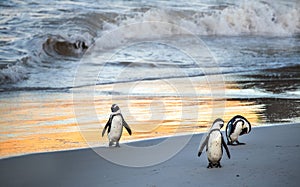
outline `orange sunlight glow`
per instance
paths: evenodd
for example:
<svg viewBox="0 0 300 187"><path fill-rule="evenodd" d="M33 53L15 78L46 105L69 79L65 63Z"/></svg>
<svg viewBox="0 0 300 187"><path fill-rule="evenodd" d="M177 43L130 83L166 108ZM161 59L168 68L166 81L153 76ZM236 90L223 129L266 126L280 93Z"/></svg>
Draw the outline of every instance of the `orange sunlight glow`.
<svg viewBox="0 0 300 187"><path fill-rule="evenodd" d="M15 99L9 99L1 98L0 110L1 114L0 122L1 126L0 133L0 157L6 157L23 154L83 148L91 146L107 146L107 136L101 137L101 132L109 117L111 104L118 103L125 119L132 129L134 135L130 136L124 130L121 142L158 137L180 135L180 134L205 132L215 118L220 117L226 122L230 120L236 114L244 115L253 125L259 124L261 120L260 114L262 109L253 102L242 101L237 99L228 99L220 97L214 99L209 93L211 88L205 80L194 79L192 83L194 87L189 94L189 89L184 87L185 85L180 83L180 80L166 81L146 81L137 84L127 83L116 85L95 86L95 91L94 98L87 98L83 92L80 101L76 101L77 107L84 112L81 114L75 114L72 94L68 93L48 93L45 95L38 93L21 93L15 96ZM128 95L106 95L96 94L100 91L125 90L130 90ZM96 117L88 112L91 106L95 112ZM237 89L231 85L227 90ZM92 99L93 107L87 100ZM84 118L84 121L78 121L77 118ZM220 87L220 92L225 88ZM183 93L179 91L184 89Z"/></svg>

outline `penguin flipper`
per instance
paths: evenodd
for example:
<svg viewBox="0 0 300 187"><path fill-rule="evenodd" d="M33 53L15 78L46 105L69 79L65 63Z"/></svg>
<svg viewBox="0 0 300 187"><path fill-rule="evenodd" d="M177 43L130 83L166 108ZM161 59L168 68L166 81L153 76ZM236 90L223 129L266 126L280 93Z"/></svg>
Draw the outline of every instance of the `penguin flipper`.
<svg viewBox="0 0 300 187"><path fill-rule="evenodd" d="M233 119L229 121L228 125L227 125L229 129L227 130L229 131L228 135L231 135L234 131L236 127L236 125L235 118L233 118Z"/></svg>
<svg viewBox="0 0 300 187"><path fill-rule="evenodd" d="M102 138L104 135L107 127L105 126L102 132Z"/></svg>
<svg viewBox="0 0 300 187"><path fill-rule="evenodd" d="M232 120L230 120L227 124L225 132L226 134L227 141L231 143L231 140L230 135L232 132Z"/></svg>
<svg viewBox="0 0 300 187"><path fill-rule="evenodd" d="M108 132L109 134L112 120L112 116L111 115L105 126L102 132L102 137L103 137L107 128L108 128Z"/></svg>
<svg viewBox="0 0 300 187"><path fill-rule="evenodd" d="M198 157L200 157L202 153L203 152L198 152Z"/></svg>
<svg viewBox="0 0 300 187"><path fill-rule="evenodd" d="M124 126L129 134L129 135L132 135L132 132L129 126L128 125L125 121L123 122ZM125 124L124 123L125 122ZM126 124L126 125L125 125Z"/></svg>
<svg viewBox="0 0 300 187"><path fill-rule="evenodd" d="M228 158L230 159L231 156L227 145L224 140L223 135L221 135L222 139L222 144L226 151Z"/></svg>
<svg viewBox="0 0 300 187"><path fill-rule="evenodd" d="M202 152L204 148L207 144L208 143L209 135L207 135L205 139L200 145L198 152L198 157L200 157Z"/></svg>
<svg viewBox="0 0 300 187"><path fill-rule="evenodd" d="M122 115L121 116L122 120L122 124L126 129L130 136L132 133L132 132L129 126L124 119Z"/></svg>

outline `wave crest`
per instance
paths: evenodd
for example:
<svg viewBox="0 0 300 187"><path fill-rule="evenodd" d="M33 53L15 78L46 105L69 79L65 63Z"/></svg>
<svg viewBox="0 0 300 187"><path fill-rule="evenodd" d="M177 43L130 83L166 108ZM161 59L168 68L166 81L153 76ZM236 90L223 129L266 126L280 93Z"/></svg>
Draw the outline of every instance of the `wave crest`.
<svg viewBox="0 0 300 187"><path fill-rule="evenodd" d="M18 63L17 64L10 66L6 67L8 68L2 69L0 71L0 84L6 84L20 82L18 81L24 80L28 78L28 72L25 67Z"/></svg>
<svg viewBox="0 0 300 187"><path fill-rule="evenodd" d="M286 36L297 34L300 32L300 14L298 8L290 7L275 7L265 3L250 2L252 3L245 3L240 6L235 6L227 7L221 10L217 10L212 13L203 15L198 13L194 14L192 20L181 20L181 25L192 29L196 34L205 35L242 35L246 34L255 35Z"/></svg>
<svg viewBox="0 0 300 187"><path fill-rule="evenodd" d="M150 9L145 12L132 16L126 17L119 21L119 26L122 26L139 22L166 22L180 26L198 35L222 35L235 36L239 35L284 36L288 36L295 35L300 33L300 8L291 6L278 4L279 5L273 5L263 2L246 2L238 6L236 5L213 7L209 7L208 10L194 11L196 10L186 11L173 9L162 10L164 9ZM140 34L145 34L145 30L149 32L153 32L153 29L150 24L150 28L141 28L142 32L138 32L141 30L134 31ZM172 33L176 35L181 33ZM154 28L157 25L153 25Z"/></svg>

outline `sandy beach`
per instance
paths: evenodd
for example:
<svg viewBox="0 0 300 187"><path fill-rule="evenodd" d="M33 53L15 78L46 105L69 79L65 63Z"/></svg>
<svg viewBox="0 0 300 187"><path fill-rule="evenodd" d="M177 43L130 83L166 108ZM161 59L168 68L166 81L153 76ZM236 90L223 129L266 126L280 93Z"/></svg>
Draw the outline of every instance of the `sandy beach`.
<svg viewBox="0 0 300 187"><path fill-rule="evenodd" d="M300 180L299 176L300 170L299 164L300 146L300 124L285 125L254 128L249 135L242 136L240 140L247 143L246 145L229 147L232 157L230 160L224 154L221 163L223 167L220 169L206 169L207 161L205 153L198 159L197 150L202 134L194 135L188 143L180 152L170 159L157 165L149 167L127 167L114 164L102 158L91 149L84 149L78 150L35 154L0 160L0 174L1 186L52 186L121 186L274 186L298 186ZM131 146L137 146L141 147L145 146L154 145L162 141L161 139L153 139L155 140L139 141L130 143ZM114 151L117 155L122 156L126 150L124 147L112 149L104 147L95 149L98 151ZM128 155L130 159L142 158L147 155ZM152 152L153 156L160 153Z"/></svg>
<svg viewBox="0 0 300 187"><path fill-rule="evenodd" d="M299 186L300 120L300 12L298 0L284 1L280 0L228 1L195 0L190 2L157 0L147 1L102 0L94 3L84 0L68 0L62 1L33 0L28 1L1 1L0 42L0 187L31 187L150 186ZM200 141L215 119L220 118L227 124L236 114L245 117L251 124L253 130L239 140L247 145L230 147L231 159L224 155L219 169L207 169L208 161L204 152L199 159L197 155ZM117 104L133 134L123 131L120 148L108 148L108 135L100 136L111 114L112 104Z"/></svg>

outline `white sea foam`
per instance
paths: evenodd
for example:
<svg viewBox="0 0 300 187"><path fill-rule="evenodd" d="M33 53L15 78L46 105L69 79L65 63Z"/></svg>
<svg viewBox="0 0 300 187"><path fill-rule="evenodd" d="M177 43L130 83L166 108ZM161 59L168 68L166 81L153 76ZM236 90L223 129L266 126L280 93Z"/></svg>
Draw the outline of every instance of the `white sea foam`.
<svg viewBox="0 0 300 187"><path fill-rule="evenodd" d="M232 36L239 35L247 35L290 36L300 33L300 8L298 7L270 4L262 2L250 1L252 2L245 2L238 6L227 6L226 8L212 9L208 11L192 11L188 12L167 9L151 9L143 13L138 14L132 17L125 18L119 22L120 26L128 25L140 22L147 22L150 24L131 30L134 32L124 33L128 37L143 37L143 35L151 36L161 32L162 33L167 33L164 27L160 28L157 28L157 22L174 24L174 25L179 26L198 35L228 35ZM168 34L183 34L177 29L170 29Z"/></svg>
<svg viewBox="0 0 300 187"><path fill-rule="evenodd" d="M252 35L285 36L289 36L300 33L300 9L297 7L279 6L271 5L266 3L256 2L247 2L237 6L231 6L221 10L216 10L208 14L204 14L196 13L192 15L192 19L182 19L178 21L180 25L189 29L196 34L203 35Z"/></svg>
<svg viewBox="0 0 300 187"><path fill-rule="evenodd" d="M110 36L110 38L105 38L99 46L106 48L112 48L123 45L130 40L159 39L165 37L177 35L187 35L191 34L209 36L213 35L232 36L250 35L261 36L291 36L300 34L300 8L286 5L273 5L263 2L252 1L250 2L245 2L239 5L221 6L218 8L197 11L195 10L185 10L152 8L144 12L140 12L133 15L120 15L115 18L114 22L104 22L102 32L100 38Z"/></svg>
<svg viewBox="0 0 300 187"><path fill-rule="evenodd" d="M11 64L6 68L0 70L0 84L11 83L15 83L27 78L31 79L32 71L38 72L47 71L53 67L62 67L66 69L70 69L69 62L79 59L90 46L96 41L96 45L99 51L95 50L95 57L103 56L102 49L113 49L126 46L126 42L142 41L146 41L154 39L164 39L171 36L180 35L179 39L191 34L209 36L241 36L245 35L264 36L281 36L288 37L300 34L300 7L293 3L281 3L270 1L266 2L258 1L245 2L242 3L213 5L192 3L182 8L180 3L168 3L150 5L145 2L142 8L127 6L124 11L120 11L112 9L111 12L91 10L86 6L82 14L74 15L70 18L63 13L61 17L55 18L53 22L42 20L38 20L39 22L49 26L45 33L40 34L40 29L32 30L32 39L26 42L27 38L21 38L12 48L21 49L20 52L13 50L5 55L3 59L10 61L12 55L22 58L27 49L28 62L32 67L28 68L26 64ZM58 25L55 24L61 24L60 29L50 30ZM61 63L57 61L66 61L69 63ZM36 84L41 81L32 81ZM33 25L36 20L31 20ZM187 45L193 46L189 42ZM91 67L88 71L93 71ZM71 75L68 80L72 80ZM236 70L241 67L235 67ZM37 71L36 68L42 68ZM85 46L82 51L82 46ZM19 37L18 33L15 34Z"/></svg>
<svg viewBox="0 0 300 187"><path fill-rule="evenodd" d="M28 73L25 67L21 66L23 65L16 64L16 65L6 67L8 68L2 69L0 71L0 84L13 83L15 83L21 80L28 78Z"/></svg>

